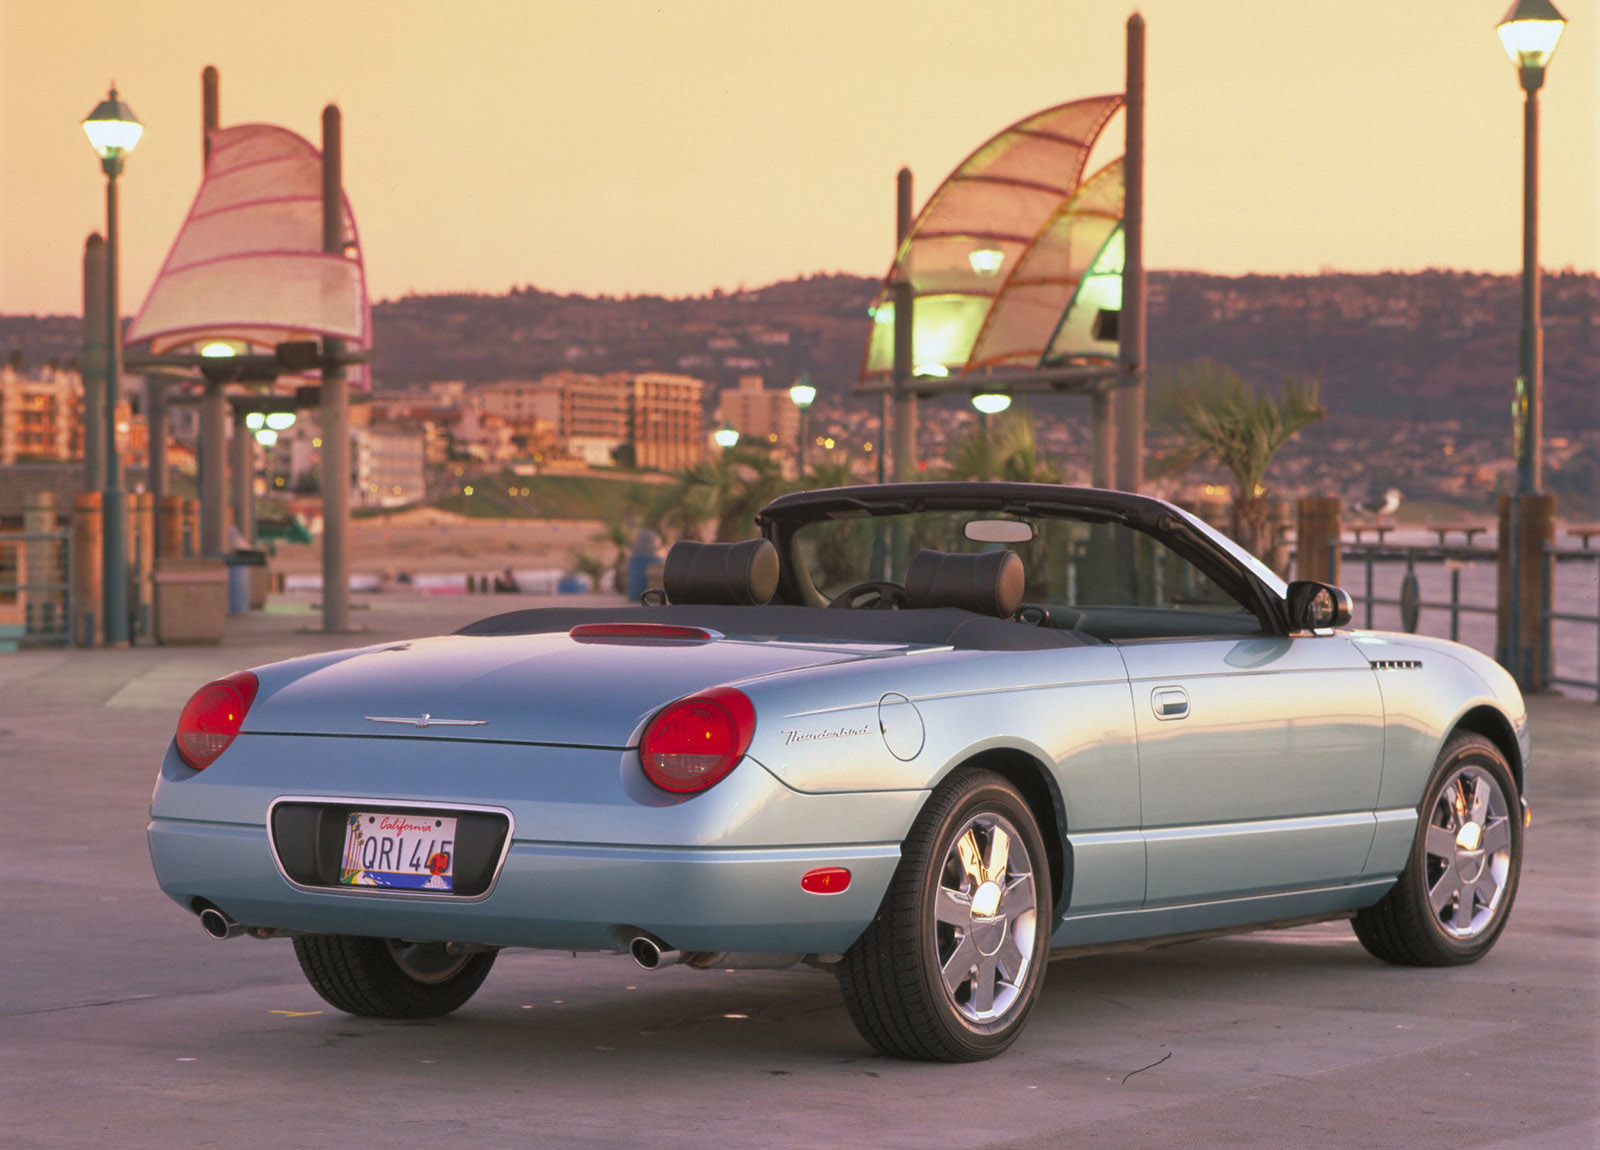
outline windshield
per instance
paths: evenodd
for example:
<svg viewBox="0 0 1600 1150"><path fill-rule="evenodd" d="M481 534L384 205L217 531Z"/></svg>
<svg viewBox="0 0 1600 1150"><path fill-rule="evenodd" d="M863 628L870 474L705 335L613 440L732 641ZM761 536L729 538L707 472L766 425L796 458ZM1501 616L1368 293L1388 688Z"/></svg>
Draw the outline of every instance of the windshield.
<svg viewBox="0 0 1600 1150"><path fill-rule="evenodd" d="M1020 557L1025 575L1024 601L1076 626L1113 637L1193 633L1257 633L1261 627L1250 611L1207 574L1156 537L1124 524L1052 515L1025 515L940 509L876 517L850 513L798 525L793 538L791 561L797 564L821 597L831 601L862 582L881 581L904 585L912 555L923 549L969 554L1005 549Z"/></svg>

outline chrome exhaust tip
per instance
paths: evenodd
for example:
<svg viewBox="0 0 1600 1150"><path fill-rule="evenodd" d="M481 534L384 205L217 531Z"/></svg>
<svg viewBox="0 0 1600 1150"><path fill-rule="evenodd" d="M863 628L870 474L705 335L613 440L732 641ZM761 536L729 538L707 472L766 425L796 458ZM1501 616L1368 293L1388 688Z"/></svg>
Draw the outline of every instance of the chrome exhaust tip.
<svg viewBox="0 0 1600 1150"><path fill-rule="evenodd" d="M207 907L201 911L199 917L201 926L210 937L217 940L225 940L240 935L248 929L236 922L215 907Z"/></svg>
<svg viewBox="0 0 1600 1150"><path fill-rule="evenodd" d="M634 937L629 946L629 953L638 966L647 970L655 970L682 962L685 956L680 951L663 948L657 941L647 936Z"/></svg>

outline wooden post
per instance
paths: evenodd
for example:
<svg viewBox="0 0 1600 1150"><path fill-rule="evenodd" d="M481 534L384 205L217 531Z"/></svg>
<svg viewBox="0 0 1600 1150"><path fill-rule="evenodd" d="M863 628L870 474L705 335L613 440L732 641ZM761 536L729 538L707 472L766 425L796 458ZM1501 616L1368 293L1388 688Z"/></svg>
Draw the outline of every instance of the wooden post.
<svg viewBox="0 0 1600 1150"><path fill-rule="evenodd" d="M1297 542L1296 579L1325 581L1339 586L1342 570L1341 559L1342 508L1339 499L1333 496L1301 498L1297 504Z"/></svg>
<svg viewBox="0 0 1600 1150"><path fill-rule="evenodd" d="M161 496L160 537L158 543L158 554L161 559L182 558L185 554L185 540L186 536L185 509L186 500L181 496Z"/></svg>
<svg viewBox="0 0 1600 1150"><path fill-rule="evenodd" d="M1517 497L1503 496L1499 501L1498 540L1497 659L1513 676L1525 693L1544 690L1546 658L1543 621L1544 603L1544 546L1555 541L1555 496L1536 494ZM1511 573L1512 547L1516 547L1522 572L1520 597L1513 598ZM1520 529L1513 538L1512 522L1515 518ZM1518 500L1517 515L1513 516L1512 498Z"/></svg>
<svg viewBox="0 0 1600 1150"><path fill-rule="evenodd" d="M155 526L157 497L151 492L130 495L130 514L131 524L129 565L134 574L131 607L136 624L135 636L151 634L153 615L153 575L156 552Z"/></svg>
<svg viewBox="0 0 1600 1150"><path fill-rule="evenodd" d="M101 493L97 491L78 492L74 498L71 586L72 590L72 643L81 646L96 646L102 641L104 621L101 617L102 565L102 532Z"/></svg>
<svg viewBox="0 0 1600 1150"><path fill-rule="evenodd" d="M62 594L52 586L60 579L59 547L55 541L34 539L22 548L18 582L23 585L18 594L27 632L31 634L55 633L67 622L60 617ZM27 494L24 499L23 530L26 534L44 534L56 531L55 497L52 491L40 491Z"/></svg>
<svg viewBox="0 0 1600 1150"><path fill-rule="evenodd" d="M203 506L201 500L187 497L184 501L184 514L183 519L185 524L184 543L184 555L191 557L201 557L204 553L202 548L203 536Z"/></svg>

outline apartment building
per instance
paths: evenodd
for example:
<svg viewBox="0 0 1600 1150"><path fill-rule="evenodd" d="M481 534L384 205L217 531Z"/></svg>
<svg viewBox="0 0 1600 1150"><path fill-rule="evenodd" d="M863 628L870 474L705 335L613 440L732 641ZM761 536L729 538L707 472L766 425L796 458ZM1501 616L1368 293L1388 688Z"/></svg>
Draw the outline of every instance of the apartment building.
<svg viewBox="0 0 1600 1150"><path fill-rule="evenodd" d="M49 367L27 375L8 364L0 368L0 466L25 462L62 462L82 457L82 432L80 423L83 393L82 381L78 372ZM118 415L119 425L126 418L120 410Z"/></svg>

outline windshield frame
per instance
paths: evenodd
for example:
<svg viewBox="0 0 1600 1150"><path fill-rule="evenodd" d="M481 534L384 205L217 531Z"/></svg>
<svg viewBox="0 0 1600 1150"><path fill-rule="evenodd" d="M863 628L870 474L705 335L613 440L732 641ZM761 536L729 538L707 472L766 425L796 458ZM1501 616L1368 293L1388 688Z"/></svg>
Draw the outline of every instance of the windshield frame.
<svg viewBox="0 0 1600 1150"><path fill-rule="evenodd" d="M1030 517L1065 517L1081 521L1120 523L1154 537L1193 564L1258 617L1264 634L1289 634L1285 582L1236 543L1186 511L1158 498L1102 489L1023 483L956 481L878 484L797 492L774 499L757 513L756 522L764 537L773 542L780 555L780 601L823 607L828 602L795 557L796 533L807 524L844 515L878 518L931 510L970 511L976 514L1001 512Z"/></svg>

